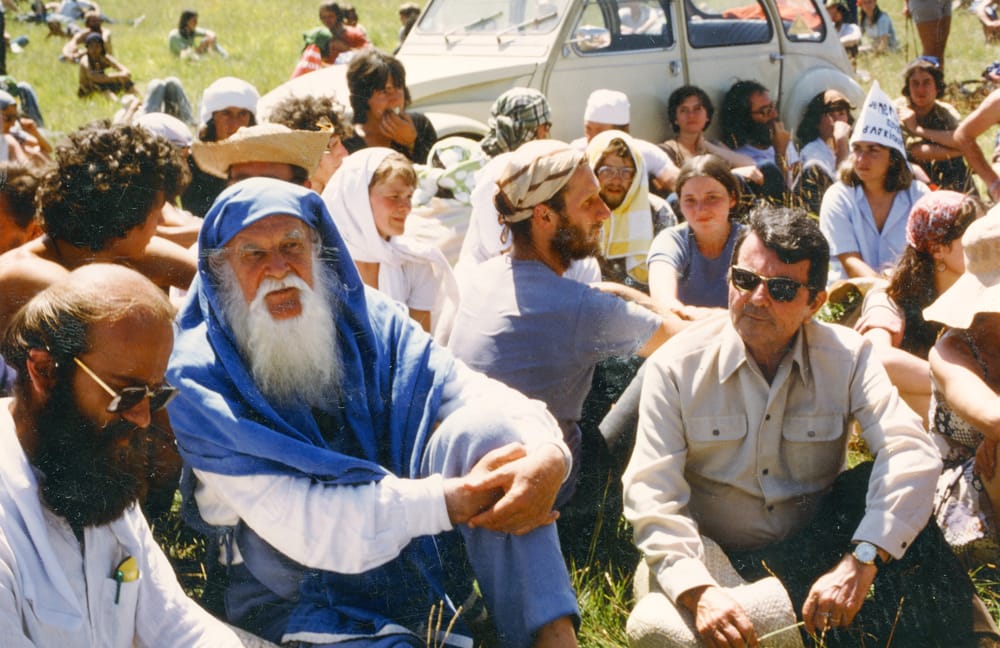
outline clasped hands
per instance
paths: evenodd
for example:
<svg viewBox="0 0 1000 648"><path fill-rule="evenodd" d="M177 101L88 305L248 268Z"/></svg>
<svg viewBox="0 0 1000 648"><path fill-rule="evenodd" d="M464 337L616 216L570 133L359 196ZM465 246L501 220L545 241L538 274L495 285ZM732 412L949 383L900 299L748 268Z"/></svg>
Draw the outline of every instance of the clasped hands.
<svg viewBox="0 0 1000 648"><path fill-rule="evenodd" d="M552 508L566 472L566 461L560 449L555 444L542 444L530 450L520 443L512 443L496 449L484 455L466 476L445 479L445 498L450 520L455 525L461 524L522 536L540 526L554 523L559 513Z"/></svg>

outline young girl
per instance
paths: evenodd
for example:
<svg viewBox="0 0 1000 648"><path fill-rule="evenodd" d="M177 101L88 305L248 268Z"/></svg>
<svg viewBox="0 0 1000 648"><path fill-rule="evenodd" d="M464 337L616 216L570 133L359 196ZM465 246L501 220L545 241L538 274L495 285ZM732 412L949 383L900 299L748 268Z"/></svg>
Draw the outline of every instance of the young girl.
<svg viewBox="0 0 1000 648"><path fill-rule="evenodd" d="M718 157L710 154L693 157L682 166L676 186L680 207L686 222L663 231L653 241L647 258L650 294L656 301L691 320L698 312L690 307L726 307L728 303L728 289L727 274L736 238L742 226L730 220L730 211L738 202L740 195L739 183L730 171L726 162Z"/></svg>
<svg viewBox="0 0 1000 648"><path fill-rule="evenodd" d="M412 318L440 341L446 341L458 291L450 266L441 251L436 248L422 245L404 235L405 224L411 208L410 201L417 184L417 177L412 165L404 156L387 148L371 147L348 156L324 191L323 197L345 241L363 282L406 305Z"/></svg>

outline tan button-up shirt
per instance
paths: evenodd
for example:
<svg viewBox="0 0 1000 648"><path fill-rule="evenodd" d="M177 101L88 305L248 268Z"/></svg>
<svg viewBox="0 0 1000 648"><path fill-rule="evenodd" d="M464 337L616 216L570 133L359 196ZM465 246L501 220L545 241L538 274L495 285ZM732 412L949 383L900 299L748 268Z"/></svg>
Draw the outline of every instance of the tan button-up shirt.
<svg viewBox="0 0 1000 648"><path fill-rule="evenodd" d="M850 425L855 419L875 460L867 497L867 510L853 538L872 542L898 559L929 519L940 458L915 413L902 402L867 341L846 328L811 322L804 324L769 385L726 315L694 326L669 341L647 361L636 446L625 476L625 514L634 526L636 542L671 599L692 588L715 583L702 562L704 554L700 534L713 538L726 550L763 547L802 528L814 517L820 499L845 467Z"/></svg>

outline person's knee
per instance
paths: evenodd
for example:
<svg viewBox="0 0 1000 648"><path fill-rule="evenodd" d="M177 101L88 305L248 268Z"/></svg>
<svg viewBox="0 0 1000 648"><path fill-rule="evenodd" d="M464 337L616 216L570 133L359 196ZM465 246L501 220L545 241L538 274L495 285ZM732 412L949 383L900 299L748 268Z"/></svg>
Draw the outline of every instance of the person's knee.
<svg viewBox="0 0 1000 648"><path fill-rule="evenodd" d="M515 420L499 406L483 406L478 403L475 407L465 406L458 409L445 418L430 438L423 463L423 472L441 472L447 475L464 474L487 453L510 443L520 442L522 438Z"/></svg>

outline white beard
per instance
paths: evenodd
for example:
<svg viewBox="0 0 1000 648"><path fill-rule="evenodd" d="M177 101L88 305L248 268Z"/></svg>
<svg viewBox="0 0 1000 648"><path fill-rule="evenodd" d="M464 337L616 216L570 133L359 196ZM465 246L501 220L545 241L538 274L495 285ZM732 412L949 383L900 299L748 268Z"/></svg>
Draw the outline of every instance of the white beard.
<svg viewBox="0 0 1000 648"><path fill-rule="evenodd" d="M217 272L223 313L233 332L234 338L256 384L262 394L277 405L303 401L312 407L327 405L338 398L342 372L334 315L339 303L337 296L325 288L336 284L328 279L329 273L319 260L313 262L313 281L323 289L314 290L299 276L291 272L282 279L264 278L253 301L247 305L233 269L227 261L218 265ZM302 312L294 318L274 319L263 300L268 293L288 287L298 288Z"/></svg>

